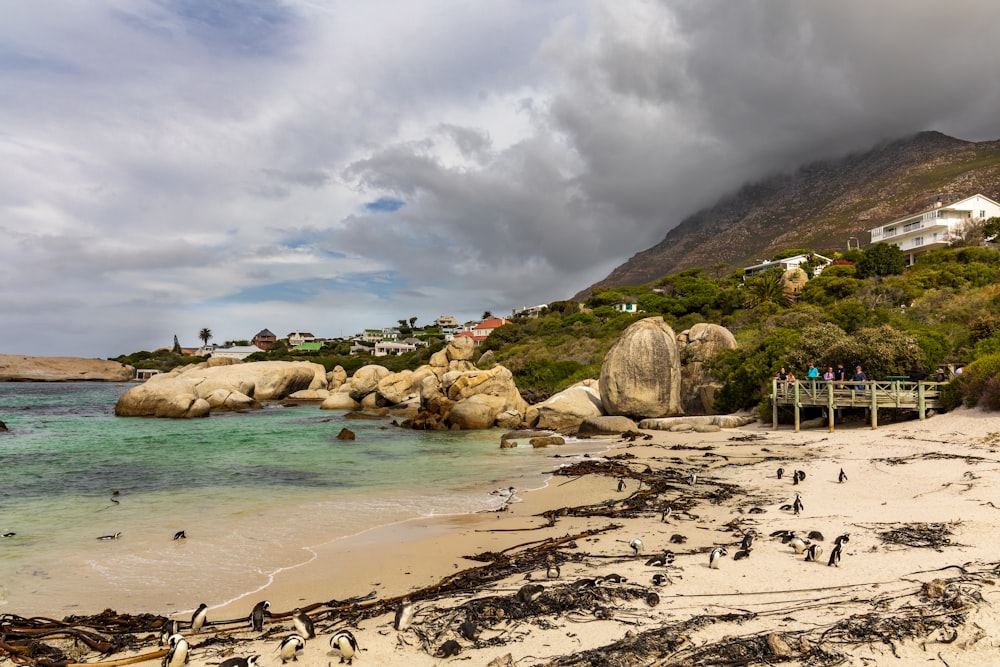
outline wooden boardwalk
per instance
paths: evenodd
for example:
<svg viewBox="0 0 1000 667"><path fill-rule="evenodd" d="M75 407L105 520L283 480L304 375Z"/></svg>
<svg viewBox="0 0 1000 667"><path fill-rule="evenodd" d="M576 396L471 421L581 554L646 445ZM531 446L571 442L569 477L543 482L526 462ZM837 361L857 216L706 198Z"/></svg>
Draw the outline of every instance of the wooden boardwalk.
<svg viewBox="0 0 1000 667"><path fill-rule="evenodd" d="M940 398L940 388L944 383L923 381L917 382L896 379L881 381L855 382L851 381L841 382L807 379L790 382L773 379L771 395L774 429L778 428L778 406L792 406L794 411L794 428L797 433L800 429L800 409L804 407L818 407L826 409L829 431L834 431L834 418L837 408L866 408L870 410L872 430L878 427L878 409L894 409L917 410L919 419L924 420L928 409L942 409Z"/></svg>

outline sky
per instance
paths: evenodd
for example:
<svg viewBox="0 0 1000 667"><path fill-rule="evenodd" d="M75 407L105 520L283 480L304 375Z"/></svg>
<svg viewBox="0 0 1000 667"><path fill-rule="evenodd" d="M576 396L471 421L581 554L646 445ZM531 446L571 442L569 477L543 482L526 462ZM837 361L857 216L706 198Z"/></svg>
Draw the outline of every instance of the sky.
<svg viewBox="0 0 1000 667"><path fill-rule="evenodd" d="M0 354L106 357L180 344L197 347L199 331L208 327L215 343L249 339L265 327L281 337L298 330L333 339L417 317L417 327L448 314L462 321L571 297L665 235L688 216L749 181L928 129L974 141L1000 139L1000 50L996 43L1000 4L994 1L832 0L32 0L3 0L0 14Z"/></svg>

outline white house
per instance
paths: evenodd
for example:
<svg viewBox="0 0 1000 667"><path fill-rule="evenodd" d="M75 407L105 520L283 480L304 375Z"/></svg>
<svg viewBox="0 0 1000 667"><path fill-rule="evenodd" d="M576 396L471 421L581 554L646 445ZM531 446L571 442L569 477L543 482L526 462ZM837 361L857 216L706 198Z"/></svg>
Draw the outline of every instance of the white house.
<svg viewBox="0 0 1000 667"><path fill-rule="evenodd" d="M306 342L316 342L316 337L310 332L293 331L287 335L288 343L289 347L295 347Z"/></svg>
<svg viewBox="0 0 1000 667"><path fill-rule="evenodd" d="M411 352L416 350L416 345L408 343L395 342L391 341L381 341L375 344L373 355L377 357L392 355L398 356L406 352Z"/></svg>
<svg viewBox="0 0 1000 667"><path fill-rule="evenodd" d="M540 304L532 307L524 306L519 309L512 309L512 317L537 318L548 308L548 304Z"/></svg>
<svg viewBox="0 0 1000 667"><path fill-rule="evenodd" d="M247 345L245 346L217 347L211 353L211 358L230 358L242 360L254 353L265 351L255 345Z"/></svg>
<svg viewBox="0 0 1000 667"><path fill-rule="evenodd" d="M891 243L899 247L906 256L909 264L913 264L917 255L935 249L946 247L959 235L968 224L983 221L993 217L1000 217L1000 204L981 194L977 194L971 197L946 205L940 201L932 208L902 217L870 230L872 244L882 242Z"/></svg>
<svg viewBox="0 0 1000 667"><path fill-rule="evenodd" d="M631 300L622 300L612 305L615 310L623 313L634 314L639 313L637 301Z"/></svg>
<svg viewBox="0 0 1000 667"><path fill-rule="evenodd" d="M763 273L769 270L777 268L783 273L788 270L798 268L811 261L817 261L818 265L814 269L812 278L820 274L825 268L831 264L833 260L824 256L814 253L809 254L801 254L790 257L777 260L770 260L751 266L744 268L744 278L746 278Z"/></svg>

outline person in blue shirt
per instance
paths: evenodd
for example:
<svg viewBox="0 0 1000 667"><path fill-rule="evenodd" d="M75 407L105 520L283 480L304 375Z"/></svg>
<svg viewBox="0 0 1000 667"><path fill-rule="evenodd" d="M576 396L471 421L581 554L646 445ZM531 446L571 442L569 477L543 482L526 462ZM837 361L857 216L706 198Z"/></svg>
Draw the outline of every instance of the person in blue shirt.
<svg viewBox="0 0 1000 667"><path fill-rule="evenodd" d="M867 377L860 365L858 365L852 378L853 381L858 382L863 382L867 381ZM854 385L854 390L862 391L865 389L865 385L861 384Z"/></svg>

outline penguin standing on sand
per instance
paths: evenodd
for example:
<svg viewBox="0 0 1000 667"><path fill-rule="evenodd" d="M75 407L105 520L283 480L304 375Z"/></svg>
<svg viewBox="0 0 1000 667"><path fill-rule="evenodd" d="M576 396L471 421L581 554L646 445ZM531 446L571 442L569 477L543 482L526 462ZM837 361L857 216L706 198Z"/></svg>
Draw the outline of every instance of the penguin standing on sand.
<svg viewBox="0 0 1000 667"><path fill-rule="evenodd" d="M645 562L646 566L663 567L673 563L675 559L675 554L669 550L665 550L662 554L651 558Z"/></svg>
<svg viewBox="0 0 1000 667"><path fill-rule="evenodd" d="M661 573L653 574L652 580L652 584L656 586L662 586L670 582L666 575Z"/></svg>
<svg viewBox="0 0 1000 667"><path fill-rule="evenodd" d="M264 618L269 615L269 609L270 605L269 601L265 600L257 603L253 608L249 618L250 625L255 632L263 632Z"/></svg>
<svg viewBox="0 0 1000 667"><path fill-rule="evenodd" d="M718 569L719 563L728 553L724 547L715 547L710 554L709 567L712 569Z"/></svg>
<svg viewBox="0 0 1000 667"><path fill-rule="evenodd" d="M822 554L823 550L821 546L816 544L812 544L806 549L805 562L817 562Z"/></svg>
<svg viewBox="0 0 1000 667"><path fill-rule="evenodd" d="M358 650L358 644L354 636L349 630L344 629L338 631L329 639L330 647L341 654L340 664L345 662L349 665L352 664L352 660Z"/></svg>
<svg viewBox="0 0 1000 667"><path fill-rule="evenodd" d="M847 481L847 476L842 467L839 472L838 479L838 483L843 483Z"/></svg>
<svg viewBox="0 0 1000 667"><path fill-rule="evenodd" d="M480 635L480 630L476 624L469 620L465 620L459 627L459 634L468 641L473 642L477 641Z"/></svg>
<svg viewBox="0 0 1000 667"><path fill-rule="evenodd" d="M796 496L792 506L793 511L795 515L799 515L804 509L804 506L801 499L800 495L796 493Z"/></svg>
<svg viewBox="0 0 1000 667"><path fill-rule="evenodd" d="M297 661L297 657L304 649L306 641L303 637L297 634L290 634L280 642L278 649L279 655L283 664L290 660Z"/></svg>
<svg viewBox="0 0 1000 667"><path fill-rule="evenodd" d="M749 552L751 550L753 541L756 536L756 531L752 529L745 533L741 541L740 550Z"/></svg>
<svg viewBox="0 0 1000 667"><path fill-rule="evenodd" d="M550 562L547 567L546 574L547 578L552 579L557 579L561 576L561 571L559 565L553 562Z"/></svg>
<svg viewBox="0 0 1000 667"><path fill-rule="evenodd" d="M834 566L839 567L842 553L842 547L843 543L849 541L849 534L845 534L837 537L828 562L828 566Z"/></svg>
<svg viewBox="0 0 1000 667"><path fill-rule="evenodd" d="M394 629L398 631L404 631L408 629L412 623L415 611L413 604L408 598L404 598L399 606L396 610L394 618Z"/></svg>
<svg viewBox="0 0 1000 667"><path fill-rule="evenodd" d="M781 466L777 470L777 479L781 480L783 478L784 470Z"/></svg>
<svg viewBox="0 0 1000 667"><path fill-rule="evenodd" d="M668 506L661 512L660 521L665 523L671 514L672 512L672 507Z"/></svg>
<svg viewBox="0 0 1000 667"><path fill-rule="evenodd" d="M626 486L625 480L620 478L618 481L617 490L618 492L622 492L625 490Z"/></svg>
<svg viewBox="0 0 1000 667"><path fill-rule="evenodd" d="M307 639L313 639L316 635L313 623L308 615L299 608L296 608L293 612L293 625L298 633Z"/></svg>
<svg viewBox="0 0 1000 667"><path fill-rule="evenodd" d="M809 545L806 542L806 541L799 537L794 535L788 540L788 544L795 550L796 554L803 554Z"/></svg>
<svg viewBox="0 0 1000 667"><path fill-rule="evenodd" d="M175 533L172 540L186 539L186 534L184 530L180 530Z"/></svg>
<svg viewBox="0 0 1000 667"><path fill-rule="evenodd" d="M168 619L163 622L161 629L161 633L159 642L160 646L168 644L171 637L176 634L179 634L179 622L176 620Z"/></svg>
<svg viewBox="0 0 1000 667"><path fill-rule="evenodd" d="M169 649L162 662L162 667L180 667L187 664L189 659L189 644L180 633L169 636Z"/></svg>
<svg viewBox="0 0 1000 667"><path fill-rule="evenodd" d="M205 603L201 603L198 608L193 614L191 620L191 628L193 632L199 632L205 624L207 620L207 606Z"/></svg>
<svg viewBox="0 0 1000 667"><path fill-rule="evenodd" d="M640 538L636 538L630 541L629 545L633 550L635 555L637 555L643 550L643 544Z"/></svg>

